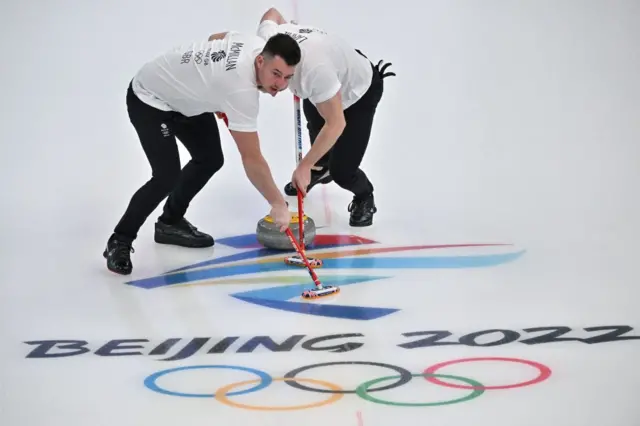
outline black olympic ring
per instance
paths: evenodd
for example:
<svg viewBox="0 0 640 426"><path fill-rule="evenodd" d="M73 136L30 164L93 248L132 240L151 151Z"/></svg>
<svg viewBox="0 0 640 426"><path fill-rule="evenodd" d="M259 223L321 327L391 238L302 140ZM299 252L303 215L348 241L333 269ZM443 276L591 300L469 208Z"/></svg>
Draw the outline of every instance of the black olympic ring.
<svg viewBox="0 0 640 426"><path fill-rule="evenodd" d="M400 374L399 378L396 382L389 385L368 389L368 392L374 392L392 389L403 385L412 380L412 373L401 367L383 363L360 361L345 361L341 362L332 362L313 364L301 367L293 370L287 373L283 376L285 383L292 387L302 390L321 393L330 393L334 394L338 393L343 394L355 394L357 390L342 390L320 389L309 387L288 379L293 379L300 373L309 369L319 367L337 365L367 365L388 368Z"/></svg>

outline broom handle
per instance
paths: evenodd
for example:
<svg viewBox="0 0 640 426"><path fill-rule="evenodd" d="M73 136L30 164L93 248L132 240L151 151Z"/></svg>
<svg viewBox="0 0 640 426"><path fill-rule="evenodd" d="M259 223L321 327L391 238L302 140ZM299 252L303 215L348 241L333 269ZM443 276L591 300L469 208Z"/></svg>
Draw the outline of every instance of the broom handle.
<svg viewBox="0 0 640 426"><path fill-rule="evenodd" d="M294 112L295 147L296 159L296 168L302 160L302 140L301 117L301 101L299 97L294 94L293 96ZM303 223L304 221L303 202L301 194L297 189L298 202L299 239L301 251L305 251L304 232L304 227ZM292 0L293 16L293 22L297 23L299 18L298 15L298 0Z"/></svg>
<svg viewBox="0 0 640 426"><path fill-rule="evenodd" d="M313 269L310 264L305 254L301 248L296 241L290 228L286 228L286 232L291 242L300 256L304 263L316 287L321 289L322 285L318 277Z"/></svg>
<svg viewBox="0 0 640 426"><path fill-rule="evenodd" d="M302 160L302 142L301 119L300 97L293 95L294 103L294 113L295 135L296 164L296 168ZM299 230L299 240L303 250L304 250L304 241L303 218L303 210L301 192L297 189L298 199L298 208Z"/></svg>
<svg viewBox="0 0 640 426"><path fill-rule="evenodd" d="M303 251L305 250L304 231L304 226L303 221L304 223L303 200L300 191L297 192L298 203L298 207L299 229L299 239L302 252Z"/></svg>

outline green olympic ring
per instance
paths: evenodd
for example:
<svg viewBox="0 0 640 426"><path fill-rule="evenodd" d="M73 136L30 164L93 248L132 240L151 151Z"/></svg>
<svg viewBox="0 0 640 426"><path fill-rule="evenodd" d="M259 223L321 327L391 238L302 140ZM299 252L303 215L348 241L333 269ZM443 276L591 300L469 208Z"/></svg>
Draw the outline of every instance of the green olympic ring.
<svg viewBox="0 0 640 426"><path fill-rule="evenodd" d="M363 399L375 403L393 406L414 407L440 406L453 404L468 401L478 397L484 393L483 385L475 380L459 376L440 374L433 374L420 373L410 375L413 377L435 377L452 379L461 381L474 386L474 390L469 394L463 397L447 401L420 403L405 403L389 401L374 397L368 393L368 389L375 384L385 381L394 379L398 379L402 376L387 376L371 380L362 384L356 388L356 394Z"/></svg>

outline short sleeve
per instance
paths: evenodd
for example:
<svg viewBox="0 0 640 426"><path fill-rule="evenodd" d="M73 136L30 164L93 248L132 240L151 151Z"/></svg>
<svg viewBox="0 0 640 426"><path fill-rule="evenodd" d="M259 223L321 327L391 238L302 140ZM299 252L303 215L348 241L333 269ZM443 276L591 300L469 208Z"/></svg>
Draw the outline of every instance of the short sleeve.
<svg viewBox="0 0 640 426"><path fill-rule="evenodd" d="M251 90L244 90L235 92L230 94L224 106L224 111L227 117L229 130L244 132L253 132L257 131L257 126L259 107L259 93L255 89Z"/></svg>
<svg viewBox="0 0 640 426"><path fill-rule="evenodd" d="M307 73L303 86L309 88L309 94L308 99L314 104L318 104L326 101L336 95L341 88L341 84L337 76L337 73L333 67L323 63L314 67L311 71Z"/></svg>
<svg viewBox="0 0 640 426"><path fill-rule="evenodd" d="M266 20L261 22L259 26L257 31L257 35L266 41L267 41L274 35L278 34L278 24L275 22L270 20Z"/></svg>

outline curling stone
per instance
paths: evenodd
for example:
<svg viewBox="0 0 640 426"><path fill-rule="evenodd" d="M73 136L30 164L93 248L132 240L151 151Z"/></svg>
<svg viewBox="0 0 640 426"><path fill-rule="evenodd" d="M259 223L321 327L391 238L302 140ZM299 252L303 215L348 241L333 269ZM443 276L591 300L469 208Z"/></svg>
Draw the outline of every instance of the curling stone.
<svg viewBox="0 0 640 426"><path fill-rule="evenodd" d="M258 242L267 248L283 250L295 250L295 249L285 232L280 232L278 227L270 216L271 215L267 215L258 222L257 226L256 235ZM305 247L311 245L315 239L316 233L316 227L314 221L309 217L303 214L304 240ZM292 214L292 218L289 227L297 240L299 240L299 218L297 214Z"/></svg>

